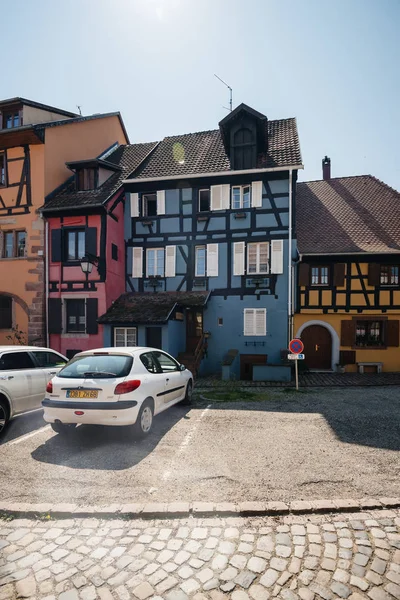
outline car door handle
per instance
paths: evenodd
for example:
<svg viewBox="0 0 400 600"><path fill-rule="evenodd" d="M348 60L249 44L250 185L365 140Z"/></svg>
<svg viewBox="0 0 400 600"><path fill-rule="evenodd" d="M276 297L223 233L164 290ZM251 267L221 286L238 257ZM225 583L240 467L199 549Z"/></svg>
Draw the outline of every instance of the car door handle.
<svg viewBox="0 0 400 600"><path fill-rule="evenodd" d="M169 382L169 378L166 378L166 382Z"/></svg>
<svg viewBox="0 0 400 600"><path fill-rule="evenodd" d="M54 372L49 372L50 375L56 375L57 373L57 371L52 371Z"/></svg>
<svg viewBox="0 0 400 600"><path fill-rule="evenodd" d="M14 376L0 376L0 380L9 380L14 378Z"/></svg>

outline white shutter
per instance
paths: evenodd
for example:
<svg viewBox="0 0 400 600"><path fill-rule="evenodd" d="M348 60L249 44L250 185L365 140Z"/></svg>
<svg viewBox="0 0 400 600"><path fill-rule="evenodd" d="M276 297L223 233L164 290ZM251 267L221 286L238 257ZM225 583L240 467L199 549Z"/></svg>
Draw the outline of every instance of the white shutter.
<svg viewBox="0 0 400 600"><path fill-rule="evenodd" d="M283 274L283 240L271 240L271 273L276 274Z"/></svg>
<svg viewBox="0 0 400 600"><path fill-rule="evenodd" d="M233 244L234 250L234 260L233 275L245 275L245 242L237 242Z"/></svg>
<svg viewBox="0 0 400 600"><path fill-rule="evenodd" d="M159 190L161 191L157 191L157 215L164 215L165 213L165 191L163 190Z"/></svg>
<svg viewBox="0 0 400 600"><path fill-rule="evenodd" d="M252 207L262 207L262 197L263 185L262 181L253 181L252 184Z"/></svg>
<svg viewBox="0 0 400 600"><path fill-rule="evenodd" d="M131 216L132 217L139 217L139 194L137 193L130 193Z"/></svg>
<svg viewBox="0 0 400 600"><path fill-rule="evenodd" d="M212 211L215 210L221 210L222 208L222 187L221 185L217 185L215 186L211 186L210 191L210 208Z"/></svg>
<svg viewBox="0 0 400 600"><path fill-rule="evenodd" d="M225 185L221 185L221 208L225 210L230 208L230 185L228 184L223 184Z"/></svg>
<svg viewBox="0 0 400 600"><path fill-rule="evenodd" d="M255 318L254 309L244 309L244 334L245 336L249 336L254 335L255 331L254 324L255 320L253 319Z"/></svg>
<svg viewBox="0 0 400 600"><path fill-rule="evenodd" d="M175 277L176 271L176 246L166 246L166 251L165 272L165 276L168 277Z"/></svg>
<svg viewBox="0 0 400 600"><path fill-rule="evenodd" d="M137 247L133 249L132 274L133 279L134 278L141 278L143 275L143 248Z"/></svg>
<svg viewBox="0 0 400 600"><path fill-rule="evenodd" d="M207 277L214 277L218 276L218 244L207 244Z"/></svg>
<svg viewBox="0 0 400 600"><path fill-rule="evenodd" d="M259 336L265 336L266 334L266 309L255 309L254 327L255 333L254 331L254 335Z"/></svg>

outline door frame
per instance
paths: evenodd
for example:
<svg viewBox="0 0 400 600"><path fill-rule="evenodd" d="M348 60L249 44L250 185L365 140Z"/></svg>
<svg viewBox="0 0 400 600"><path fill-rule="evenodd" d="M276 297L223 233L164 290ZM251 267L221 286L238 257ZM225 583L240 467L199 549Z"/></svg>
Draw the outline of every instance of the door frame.
<svg viewBox="0 0 400 600"><path fill-rule="evenodd" d="M301 334L303 330L310 326L315 325L319 325L324 327L330 332L332 341L331 366L332 371L337 371L336 365L339 364L340 344L340 340L338 335L336 331L330 323L325 321L317 320L311 320L304 323L297 329L296 336L297 337L301 338Z"/></svg>

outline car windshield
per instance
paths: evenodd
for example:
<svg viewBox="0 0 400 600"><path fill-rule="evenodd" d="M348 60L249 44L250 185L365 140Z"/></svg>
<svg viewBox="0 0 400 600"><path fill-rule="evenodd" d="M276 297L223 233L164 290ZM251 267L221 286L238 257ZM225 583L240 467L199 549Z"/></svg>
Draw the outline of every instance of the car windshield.
<svg viewBox="0 0 400 600"><path fill-rule="evenodd" d="M129 373L131 369L134 357L125 355L84 355L75 357L59 372L58 376L64 378L84 378L88 377L93 378L126 377Z"/></svg>

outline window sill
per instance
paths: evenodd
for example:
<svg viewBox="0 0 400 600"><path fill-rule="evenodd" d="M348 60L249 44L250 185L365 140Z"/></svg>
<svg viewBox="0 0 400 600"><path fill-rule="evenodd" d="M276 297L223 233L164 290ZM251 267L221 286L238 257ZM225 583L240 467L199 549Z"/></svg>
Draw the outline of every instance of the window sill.
<svg viewBox="0 0 400 600"><path fill-rule="evenodd" d="M324 289L330 289L330 284L328 283L326 284L310 284L309 288ZM337 287L339 286L334 286Z"/></svg>
<svg viewBox="0 0 400 600"><path fill-rule="evenodd" d="M155 223L154 222L153 220L142 220L141 223L142 225L147 226L151 226Z"/></svg>
<svg viewBox="0 0 400 600"><path fill-rule="evenodd" d="M247 217L247 212L244 212L245 211L250 209L243 209L243 212L237 212L234 213L234 218L237 219L246 219ZM237 210L239 209L234 209Z"/></svg>
<svg viewBox="0 0 400 600"><path fill-rule="evenodd" d="M197 217L197 221L200 222L204 222L209 220L210 219L210 215L206 214L208 215L204 214L206 215L198 215Z"/></svg>
<svg viewBox="0 0 400 600"><path fill-rule="evenodd" d="M357 350L386 350L387 348L387 346L357 346L353 345L352 348L352 349Z"/></svg>
<svg viewBox="0 0 400 600"><path fill-rule="evenodd" d="M85 333L62 333L61 336L62 339L74 339L72 338L87 339L89 336L89 334Z"/></svg>

